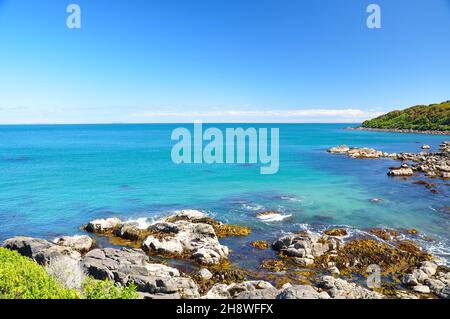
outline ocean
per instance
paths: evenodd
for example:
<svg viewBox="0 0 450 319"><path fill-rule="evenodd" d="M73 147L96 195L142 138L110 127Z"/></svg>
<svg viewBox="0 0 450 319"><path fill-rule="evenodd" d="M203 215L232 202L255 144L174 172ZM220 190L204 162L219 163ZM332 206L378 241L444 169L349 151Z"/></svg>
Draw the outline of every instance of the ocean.
<svg viewBox="0 0 450 319"><path fill-rule="evenodd" d="M192 124L113 124L109 125L34 125L0 126L0 241L16 235L34 236L51 240L57 236L80 234L80 226L95 218L115 216L147 223L180 209L200 209L225 222L247 225L252 228L252 236L243 238L229 238L221 240L232 248L231 260L237 263L246 263L247 267L257 266L263 256L253 256L248 244L253 239L273 240L282 233L307 229L318 230L333 226L345 226L352 232L363 232L370 227L415 228L424 236L431 237L432 241L414 238L448 264L450 258L449 217L450 196L448 182L435 180L439 194L433 194L425 187L411 182L425 178L413 177L407 179L387 177L388 168L399 163L388 159L353 159L325 152L330 147L343 144L360 147L369 147L388 152L420 152L421 144L429 144L435 151L448 136L375 132L345 129L350 124L232 124L204 125L204 127L278 127L280 134L280 168L276 175L260 175L259 164L174 164L171 159L171 131L178 127L192 128ZM281 217L271 220L256 219L257 212L275 210L282 213Z"/></svg>

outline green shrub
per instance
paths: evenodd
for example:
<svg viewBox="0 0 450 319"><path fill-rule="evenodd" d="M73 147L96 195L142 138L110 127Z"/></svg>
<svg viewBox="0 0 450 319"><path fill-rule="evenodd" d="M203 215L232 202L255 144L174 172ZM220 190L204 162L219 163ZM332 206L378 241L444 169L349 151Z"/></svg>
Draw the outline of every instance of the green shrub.
<svg viewBox="0 0 450 319"><path fill-rule="evenodd" d="M87 277L83 284L83 293L85 298L90 299L136 299L139 297L136 291L136 285L133 283L123 288L117 286L112 282L108 280L102 281L93 279L92 277Z"/></svg>
<svg viewBox="0 0 450 319"><path fill-rule="evenodd" d="M37 264L32 260L26 257L22 256L17 252L2 248L0 248L0 299L72 299L81 298L80 293L75 290L65 289L46 273L45 269Z"/></svg>
<svg viewBox="0 0 450 319"><path fill-rule="evenodd" d="M439 104L433 104L426 106L422 105L416 106L400 111L394 111L368 121L363 122L362 127L384 129L410 129L424 131L422 130L450 131L450 100Z"/></svg>
<svg viewBox="0 0 450 319"><path fill-rule="evenodd" d="M82 285L82 291L64 288L56 279L48 274L45 269L29 258L22 256L17 252L2 248L0 248L0 299L80 299L84 298L89 299L135 299L139 297L136 291L136 284L131 284L123 288L117 286L112 282L107 280L103 281L96 280L91 277L86 277Z"/></svg>

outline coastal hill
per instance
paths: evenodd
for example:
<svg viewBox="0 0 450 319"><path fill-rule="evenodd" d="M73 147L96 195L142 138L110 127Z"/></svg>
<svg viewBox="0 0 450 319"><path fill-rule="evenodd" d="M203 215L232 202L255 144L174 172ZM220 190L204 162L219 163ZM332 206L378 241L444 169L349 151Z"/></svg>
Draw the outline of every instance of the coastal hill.
<svg viewBox="0 0 450 319"><path fill-rule="evenodd" d="M450 131L450 99L449 101L443 102L439 104L423 105L414 106L401 111L397 110L388 113L373 119L366 121L362 123L362 128L375 129L391 129L406 130L429 131Z"/></svg>

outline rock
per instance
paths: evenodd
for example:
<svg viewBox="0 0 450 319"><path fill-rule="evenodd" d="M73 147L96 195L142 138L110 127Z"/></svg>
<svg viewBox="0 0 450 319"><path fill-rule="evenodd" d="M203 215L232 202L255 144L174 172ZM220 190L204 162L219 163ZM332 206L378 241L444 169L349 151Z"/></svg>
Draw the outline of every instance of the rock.
<svg viewBox="0 0 450 319"><path fill-rule="evenodd" d="M169 217L165 221L152 225L149 233L159 233L158 239L151 234L144 242L142 248L152 253L166 253L178 255L182 253L201 264L210 265L219 263L228 257L229 252L228 247L221 245L219 242L213 226L198 220L200 218L205 218L206 215L200 212L192 210L186 210ZM189 221L197 219L197 223Z"/></svg>
<svg viewBox="0 0 450 319"><path fill-rule="evenodd" d="M279 291L268 282L257 280L259 281L247 281L240 283L234 283L229 285L223 284L215 284L207 293L203 298L210 299L274 299Z"/></svg>
<svg viewBox="0 0 450 319"><path fill-rule="evenodd" d="M95 233L103 234L105 233L109 233L113 232L116 228L122 224L121 220L117 218L107 218L105 219L97 219L90 222L86 225L85 229L90 232Z"/></svg>
<svg viewBox="0 0 450 319"><path fill-rule="evenodd" d="M328 299L331 297L325 292L321 292L319 293L314 287L306 285L298 285L286 288L279 293L276 297L276 299Z"/></svg>
<svg viewBox="0 0 450 319"><path fill-rule="evenodd" d="M292 257L312 259L322 255L330 249L330 243L326 241L321 240L321 237L312 233L305 233L299 235L295 234L287 235L282 237L277 240L272 244L272 248L277 251L281 252L288 257ZM303 260L305 263L309 263L309 261Z"/></svg>
<svg viewBox="0 0 450 319"><path fill-rule="evenodd" d="M390 176L412 176L413 174L413 170L410 168L394 168L396 169L391 169L388 174Z"/></svg>
<svg viewBox="0 0 450 319"><path fill-rule="evenodd" d="M167 255L172 255L181 254L183 251L183 246L177 238L173 237L168 237L159 239L152 236L148 236L142 245L145 251L149 251L160 254Z"/></svg>
<svg viewBox="0 0 450 319"><path fill-rule="evenodd" d="M142 240L145 238L146 234L146 229L141 228L139 223L135 222L125 222L127 223L120 224L115 226L114 229L113 233L114 235L124 239L135 241Z"/></svg>
<svg viewBox="0 0 450 319"><path fill-rule="evenodd" d="M123 249L106 248L104 249L95 249L86 254L82 259L82 265L88 274L99 280L109 279L123 285L133 282L137 285L137 290L140 292L155 295L163 294L171 297L190 298L199 298L198 287L192 279L181 275L177 269L160 264L155 264L149 263L147 257L144 252L140 250L123 248Z"/></svg>
<svg viewBox="0 0 450 319"><path fill-rule="evenodd" d="M69 247L81 253L82 254L86 253L92 249L95 243L94 243L93 239L86 235L77 235L75 236L64 236L59 238L55 240L56 244L62 246Z"/></svg>
<svg viewBox="0 0 450 319"><path fill-rule="evenodd" d="M69 247L59 246L48 241L42 239L38 239L30 237L14 237L4 241L3 246L5 248L19 252L22 255L33 259L41 265L46 265L53 259L65 256L69 257L75 260L79 260L81 256L80 253Z"/></svg>
<svg viewBox="0 0 450 319"><path fill-rule="evenodd" d="M430 293L430 288L428 286L424 285L416 285L415 287L414 285L412 289L416 292L426 294Z"/></svg>
<svg viewBox="0 0 450 319"><path fill-rule="evenodd" d="M233 285L232 285L227 289L233 299L274 299L279 291L269 283L265 281L259 280L257 281L248 281Z"/></svg>
<svg viewBox="0 0 450 319"><path fill-rule="evenodd" d="M379 158L383 156L383 152L370 148L351 148L347 153L347 155L353 158Z"/></svg>
<svg viewBox="0 0 450 319"><path fill-rule="evenodd" d="M219 284L215 284L207 293L204 297L206 299L231 299L231 296L229 292L228 291L228 286L229 285L217 283Z"/></svg>
<svg viewBox="0 0 450 319"><path fill-rule="evenodd" d="M207 217L207 214L197 210L188 209L186 210L182 210L168 217L167 219L174 218L179 218L183 219L184 218L190 220L194 220L201 219Z"/></svg>
<svg viewBox="0 0 450 319"><path fill-rule="evenodd" d="M328 152L333 153L345 153L349 151L351 149L346 145L341 145L339 146L330 148L329 150L328 148Z"/></svg>
<svg viewBox="0 0 450 319"><path fill-rule="evenodd" d="M420 147L423 149L430 149L430 146L425 144Z"/></svg>
<svg viewBox="0 0 450 319"><path fill-rule="evenodd" d="M208 280L212 278L213 276L213 275L208 269L204 268L202 268L197 272L197 276L203 280Z"/></svg>
<svg viewBox="0 0 450 319"><path fill-rule="evenodd" d="M420 269L415 269L412 274L415 277L419 283L423 283L425 280L429 279L427 274Z"/></svg>
<svg viewBox="0 0 450 319"><path fill-rule="evenodd" d="M408 286L414 286L418 285L418 282L416 277L412 274L406 274L402 279L403 284L407 285Z"/></svg>
<svg viewBox="0 0 450 319"><path fill-rule="evenodd" d="M324 289L332 298L359 299L378 299L383 298L383 295L369 290L357 285L354 283L350 283L344 280L339 278L335 278L331 276L323 276L320 281L319 287Z"/></svg>
<svg viewBox="0 0 450 319"><path fill-rule="evenodd" d="M335 266L330 268L329 269L330 273L335 275L339 275L340 273L339 269Z"/></svg>
<svg viewBox="0 0 450 319"><path fill-rule="evenodd" d="M424 261L426 262L422 262L420 269L421 270L429 277L430 277L434 276L437 270L437 266L438 267L436 263L429 261Z"/></svg>
<svg viewBox="0 0 450 319"><path fill-rule="evenodd" d="M302 258L294 257L294 260L299 266L303 267L307 267L315 263L313 258Z"/></svg>

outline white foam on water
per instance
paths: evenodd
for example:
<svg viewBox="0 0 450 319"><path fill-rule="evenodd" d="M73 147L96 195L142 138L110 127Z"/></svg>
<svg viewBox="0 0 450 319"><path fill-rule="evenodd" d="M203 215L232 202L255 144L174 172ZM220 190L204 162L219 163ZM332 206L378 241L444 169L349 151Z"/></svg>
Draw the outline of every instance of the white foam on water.
<svg viewBox="0 0 450 319"><path fill-rule="evenodd" d="M242 208L246 210L253 211L263 210L264 208L264 206L259 204L242 204Z"/></svg>
<svg viewBox="0 0 450 319"><path fill-rule="evenodd" d="M136 223L138 229L146 229L150 226L156 222L157 221L153 218L141 217L142 218L130 219L124 222L127 223Z"/></svg>
<svg viewBox="0 0 450 319"><path fill-rule="evenodd" d="M272 213L268 214L266 214L258 216L256 217L259 219L265 222L269 222L282 221L288 218L292 217L292 215L290 214Z"/></svg>

